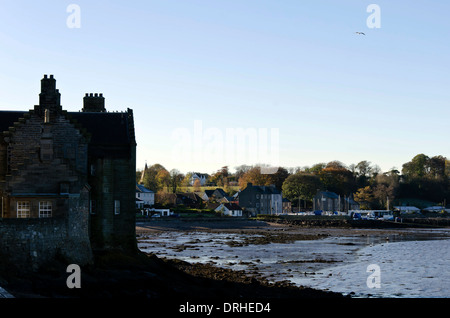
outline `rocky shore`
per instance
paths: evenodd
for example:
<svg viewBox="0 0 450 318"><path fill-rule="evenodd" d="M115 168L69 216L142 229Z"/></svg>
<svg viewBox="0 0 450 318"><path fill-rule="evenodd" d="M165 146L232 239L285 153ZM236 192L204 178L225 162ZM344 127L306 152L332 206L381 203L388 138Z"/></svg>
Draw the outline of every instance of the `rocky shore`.
<svg viewBox="0 0 450 318"><path fill-rule="evenodd" d="M66 280L69 275L66 271L67 265L63 260L56 260L42 268L37 272L23 273L15 271L13 266L0 260L0 285L17 298L63 298L104 299L116 298L129 299L170 299L175 301L194 298L201 299L251 299L260 298L264 299L335 298L344 298L342 294L299 287L285 281L271 282L255 273L217 267L212 264L193 264L174 259L168 259L136 250L131 252L113 251L106 253L95 253L95 263L81 269L81 289L69 289L66 284ZM313 240L329 236L356 235L367 235L367 231L380 234L405 234L404 229L369 229L343 228L301 227L290 224L283 224L245 220L201 221L160 220L136 224L137 236L170 231L184 232L195 231L248 234L260 234L242 241L229 241L228 244L267 244L273 242L284 243L296 240ZM316 259L317 263L330 261L325 259Z"/></svg>
<svg viewBox="0 0 450 318"><path fill-rule="evenodd" d="M35 272L24 273L15 271L14 266L0 261L0 285L17 298L81 298L168 299L174 300L196 298L220 299L227 298L252 299L258 298L271 299L309 298L325 297L342 298L342 294L298 287L286 282L270 282L262 277L242 271L219 268L209 264L191 264L177 260L166 259L138 251L128 252L111 251L107 253L96 253L94 264L81 269L81 289L69 289L65 283L69 274L66 272L67 264L62 260L56 260ZM294 227L289 231L289 226L242 220L242 222L161 222L138 224L136 230L138 235L155 231L176 231L195 230L248 233L266 233L264 235L240 244L261 244L299 239L315 239L325 234L320 232L296 233Z"/></svg>
<svg viewBox="0 0 450 318"><path fill-rule="evenodd" d="M63 262L55 261L36 272L30 273L18 273L4 267L0 272L0 282L3 287L16 298L72 298L95 299L109 298L132 299L159 299L176 301L186 299L253 299L257 298L274 299L333 297L343 297L341 294L314 290L309 288L298 288L286 282L271 283L262 278L256 278L248 275L242 271L236 271L218 268L210 265L194 265L175 260L166 260L139 252L135 254L111 253L96 255L95 265L81 269L81 289L69 289L66 284L67 277L66 266Z"/></svg>

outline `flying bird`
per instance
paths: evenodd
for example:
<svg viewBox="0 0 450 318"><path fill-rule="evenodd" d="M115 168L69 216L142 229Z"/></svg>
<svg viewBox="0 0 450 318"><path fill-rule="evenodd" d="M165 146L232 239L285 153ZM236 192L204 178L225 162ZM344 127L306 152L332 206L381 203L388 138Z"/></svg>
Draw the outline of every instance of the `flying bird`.
<svg viewBox="0 0 450 318"><path fill-rule="evenodd" d="M361 35L365 35L365 33L361 32L355 32L356 34Z"/></svg>

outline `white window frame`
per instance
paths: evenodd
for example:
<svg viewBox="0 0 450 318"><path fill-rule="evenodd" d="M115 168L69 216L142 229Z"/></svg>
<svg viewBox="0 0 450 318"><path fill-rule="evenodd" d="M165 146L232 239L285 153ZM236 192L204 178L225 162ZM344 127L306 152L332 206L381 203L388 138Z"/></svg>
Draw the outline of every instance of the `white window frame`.
<svg viewBox="0 0 450 318"><path fill-rule="evenodd" d="M28 201L18 201L17 204L17 218L30 218L31 214L31 209L30 202Z"/></svg>
<svg viewBox="0 0 450 318"><path fill-rule="evenodd" d="M52 217L52 202L50 201L40 201L39 204L39 218L45 218Z"/></svg>
<svg viewBox="0 0 450 318"><path fill-rule="evenodd" d="M116 215L120 214L120 200L114 200L114 214Z"/></svg>

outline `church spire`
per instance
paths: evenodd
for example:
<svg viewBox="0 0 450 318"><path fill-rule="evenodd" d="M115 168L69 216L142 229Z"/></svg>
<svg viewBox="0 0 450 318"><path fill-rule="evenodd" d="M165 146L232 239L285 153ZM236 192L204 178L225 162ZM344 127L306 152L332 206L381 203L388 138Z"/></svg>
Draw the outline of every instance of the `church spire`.
<svg viewBox="0 0 450 318"><path fill-rule="evenodd" d="M145 164L144 170L142 172L141 177L139 183L140 184L144 184L145 175L148 169L147 162Z"/></svg>

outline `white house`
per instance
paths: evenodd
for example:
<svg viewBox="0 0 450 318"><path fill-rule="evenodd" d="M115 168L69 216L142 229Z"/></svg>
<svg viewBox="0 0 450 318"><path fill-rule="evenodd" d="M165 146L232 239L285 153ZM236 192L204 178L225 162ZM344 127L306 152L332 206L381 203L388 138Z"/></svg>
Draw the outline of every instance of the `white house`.
<svg viewBox="0 0 450 318"><path fill-rule="evenodd" d="M225 215L235 217L241 217L242 215L242 209L238 204L234 203L222 203L214 210L217 212L221 212Z"/></svg>
<svg viewBox="0 0 450 318"><path fill-rule="evenodd" d="M136 184L136 207L139 208L145 208L143 207L147 205L149 206L153 206L155 202L155 194L153 191L146 188L142 185L138 184Z"/></svg>
<svg viewBox="0 0 450 318"><path fill-rule="evenodd" d="M193 186L196 180L198 180L200 181L200 185L203 186L206 184L208 178L208 174L198 173L199 172L195 172L191 174L190 185Z"/></svg>

